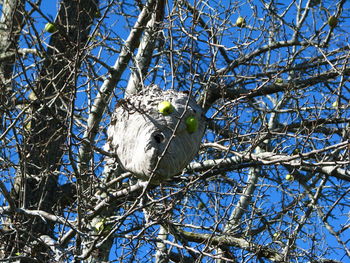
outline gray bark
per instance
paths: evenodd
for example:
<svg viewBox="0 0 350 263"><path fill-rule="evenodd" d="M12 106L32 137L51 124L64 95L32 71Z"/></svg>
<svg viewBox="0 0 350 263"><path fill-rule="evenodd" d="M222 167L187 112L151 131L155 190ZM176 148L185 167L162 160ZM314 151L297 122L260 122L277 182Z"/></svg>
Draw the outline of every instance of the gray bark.
<svg viewBox="0 0 350 263"><path fill-rule="evenodd" d="M136 59L138 61L137 66L143 68L137 75L137 82L131 81L136 75L130 77L130 83L135 84L134 89L139 84L139 80L143 78L142 74L146 74L148 67L151 62L154 45L154 40L152 37L156 30L155 23L163 18L164 6L164 1L151 1L145 5L128 37L120 55L111 70L111 77L104 82L95 100L88 119L88 127L84 135L85 144L81 148L79 153L80 155L79 170L83 178L85 178L84 174L88 173L89 167L88 163L91 157L92 151L91 145L94 140L103 114L108 105L109 100L115 87L119 81L133 55L134 50L138 48ZM100 262L108 260L109 251L113 243L113 234L103 240L101 245L95 250L98 251L96 258L89 258L86 262ZM116 164L106 165L104 170L105 182L119 176L121 171ZM108 217L116 213L111 205L99 211L98 216ZM83 253L89 253L89 246L87 246ZM141 36L146 27L146 31L140 41ZM86 240L87 245L90 240ZM82 187L85 188L85 182ZM123 136L118 134L117 136Z"/></svg>
<svg viewBox="0 0 350 263"><path fill-rule="evenodd" d="M0 55L6 58L1 61L0 66L0 105L5 106L10 106L12 102L8 99L11 98L12 90L12 78L13 66L15 62L15 57L13 54L15 54L17 44L23 24L24 0L9 0L3 2L2 7L2 13L0 19ZM0 111L0 131L2 128L2 123L3 113L4 112ZM12 54L12 55L6 57L6 54Z"/></svg>
<svg viewBox="0 0 350 263"><path fill-rule="evenodd" d="M137 53L134 59L134 66L127 85L125 93L125 97L128 97L138 93L143 86L143 81L147 74L148 69L152 59L153 49L154 51L156 41L160 40L161 36L160 29L160 24L163 18L164 14L164 8L165 0L158 0L155 7L155 11L151 13L151 18L146 25L146 29L143 35L139 45Z"/></svg>
<svg viewBox="0 0 350 263"><path fill-rule="evenodd" d="M60 8L55 23L58 29L50 38L48 50L37 79L37 84L32 91L37 99L32 106L31 131L25 139L25 146L21 161L22 167L18 171L11 194L17 206L27 209L37 209L54 214L53 208L58 201L60 195L54 195L59 191L57 183L57 177L63 152L63 146L67 137L68 128L67 120L69 116L67 106L70 100L70 94L74 89L76 74L74 68L81 63L79 54L81 46L86 43L91 25L97 8L97 0L73 1L66 0L61 2ZM7 246L2 257L7 257L18 251L28 253L28 258L22 259L21 262L29 262L35 260L47 261L52 253L43 241L36 239L37 236L53 236L54 222L45 222L39 217L29 217L22 215L15 218L12 223L21 225L21 230L2 239L3 244L20 244L17 248ZM8 75L11 64L4 65L5 72L4 76ZM17 22L18 18L14 16L12 21Z"/></svg>
<svg viewBox="0 0 350 263"><path fill-rule="evenodd" d="M118 83L130 60L134 51L137 47L141 36L144 30L145 26L149 20L152 9L155 4L156 0L149 0L140 14L123 47L121 52L110 73L110 78L106 79L100 89L98 94L94 100L88 119L86 132L84 133L83 138L84 143L79 151L79 170L82 175L88 171L88 163L92 155L92 148L91 146L94 142L102 116L106 109L114 89Z"/></svg>

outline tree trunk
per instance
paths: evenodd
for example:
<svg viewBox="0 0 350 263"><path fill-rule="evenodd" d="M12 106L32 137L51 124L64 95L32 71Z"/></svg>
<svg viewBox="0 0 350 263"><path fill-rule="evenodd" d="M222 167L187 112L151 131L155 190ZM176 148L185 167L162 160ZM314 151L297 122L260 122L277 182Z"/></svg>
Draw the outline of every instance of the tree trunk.
<svg viewBox="0 0 350 263"><path fill-rule="evenodd" d="M32 105L32 116L30 130L25 138L21 158L21 167L17 174L14 187L11 194L17 206L26 209L36 209L55 214L54 209L60 195L55 194L58 190L57 180L59 176L60 162L64 152L64 145L69 131L68 119L70 115L70 103L74 95L77 70L80 66L82 56L81 51L87 41L90 28L97 10L98 0L75 1L65 0L61 2L58 15L54 22L58 31L52 34L42 67L32 91L35 95L35 100ZM10 233L7 238L1 240L6 244L19 244L18 247L6 247L6 257L16 254L26 255L27 259L22 259L21 262L31 262L34 258L40 262L48 262L50 252L48 248L39 238L44 235L54 237L54 224L38 218L29 218L25 216L18 216L11 219L12 226L17 225L15 233ZM4 76L9 77L11 64L4 65ZM20 13L17 5L15 14ZM18 21L17 17L12 21Z"/></svg>
<svg viewBox="0 0 350 263"><path fill-rule="evenodd" d="M11 102L8 98L11 98L12 90L12 76L13 66L15 62L15 52L17 44L23 24L24 6L24 0L7 0L2 5L2 14L0 20L0 53L3 58L0 64L0 105L5 106L10 106ZM0 131L2 128L2 119L4 112L0 112Z"/></svg>

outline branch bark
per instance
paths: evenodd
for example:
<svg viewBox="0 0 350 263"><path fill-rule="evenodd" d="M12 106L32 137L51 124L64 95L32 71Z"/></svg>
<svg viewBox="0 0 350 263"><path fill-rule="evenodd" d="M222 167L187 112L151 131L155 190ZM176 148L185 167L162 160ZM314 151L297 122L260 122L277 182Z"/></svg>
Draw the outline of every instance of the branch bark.
<svg viewBox="0 0 350 263"><path fill-rule="evenodd" d="M82 48L88 40L88 35L97 9L98 1L94 0L75 1L63 0L55 20L58 31L52 34L41 69L38 75L36 85L32 85L36 100L32 105L32 112L31 129L25 138L25 147L21 157L22 168L18 169L14 187L11 192L13 199L17 201L16 206L25 209L42 211L43 213L54 214L53 208L60 197L54 194L57 190L58 169L62 166L60 161L64 152L63 146L66 140L68 132L67 122L69 115L69 107L72 95L75 89L75 81L78 75L77 70L82 61ZM16 249L31 252L35 260L48 261L50 253L49 247L39 243L30 243L37 236L45 235L52 236L54 229L54 223L49 221L45 225L37 218L22 212L22 216L12 218L13 225L19 225L26 231L18 231L19 235L12 234L1 240L1 243L20 244ZM5 253L14 253L10 245ZM9 32L16 37L19 32ZM21 11L18 5L16 11ZM13 3L18 1L4 1ZM17 23L18 18L14 18Z"/></svg>
<svg viewBox="0 0 350 263"><path fill-rule="evenodd" d="M181 235L185 239L190 242L203 243L209 243L212 245L217 245L237 247L253 253L257 256L266 258L271 260L274 262L284 262L283 255L272 249L266 246L260 245L247 240L242 238L238 238L233 236L227 235L220 235L210 234L196 233L187 231L177 228L177 230Z"/></svg>
<svg viewBox="0 0 350 263"><path fill-rule="evenodd" d="M143 86L143 81L147 73L150 64L152 59L152 55L154 50L156 41L161 38L160 25L162 21L164 16L164 12L165 0L157 0L157 2L153 12L151 13L151 17L146 26L145 31L139 45L137 53L134 59L134 68L131 73L125 93L125 97L127 97L137 93Z"/></svg>
<svg viewBox="0 0 350 263"><path fill-rule="evenodd" d="M9 56L5 55L9 53L15 54L15 52L20 35L23 26L24 8L24 0L14 0L10 1L5 1L2 4L2 11L0 19L0 56L2 57L0 65L0 105L4 106L4 108L12 103L8 98L10 98L12 94L12 81L11 79L13 71L13 67L15 62L15 55ZM2 123L3 113L4 112L0 111L0 132L2 129Z"/></svg>
<svg viewBox="0 0 350 263"><path fill-rule="evenodd" d="M346 169L341 168L341 166L348 165L348 161L343 162L333 161L328 162L324 161L316 163L305 161L316 154L333 149L340 149L348 147L350 141L345 141L340 143L306 153L302 153L291 155L278 154L270 152L266 152L259 154L252 154L248 153L240 154L234 151L235 156L219 159L215 159L192 163L186 168L188 173L194 171L198 172L205 171L212 169L225 170L235 170L247 167L255 167L265 165L280 164L288 167L297 168L306 171L320 172L326 175L338 178L346 181L350 181L350 172ZM225 151L230 151L228 147L216 145Z"/></svg>
<svg viewBox="0 0 350 263"><path fill-rule="evenodd" d="M141 36L149 19L156 1L157 0L149 0L143 9L138 18L125 43L117 60L113 66L109 78L104 81L95 99L90 112L87 123L87 128L83 136L83 140L90 142L90 144L83 144L79 151L79 171L82 176L87 173L89 167L88 163L92 155L92 146L94 143L94 139L98 131L98 128L103 115L107 107L113 91L115 87L118 83L130 60L134 51L137 47Z"/></svg>

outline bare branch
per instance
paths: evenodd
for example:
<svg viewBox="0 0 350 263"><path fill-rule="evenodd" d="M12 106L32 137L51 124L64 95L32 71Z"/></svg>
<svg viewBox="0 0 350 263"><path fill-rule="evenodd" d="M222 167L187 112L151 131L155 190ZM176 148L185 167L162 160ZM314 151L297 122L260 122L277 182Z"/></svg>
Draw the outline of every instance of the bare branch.
<svg viewBox="0 0 350 263"><path fill-rule="evenodd" d="M141 35L150 17L151 12L156 0L150 0L144 7L138 18L125 43L118 58L113 67L113 72L110 73L110 77L106 79L100 89L98 94L95 99L91 109L87 123L87 128L83 136L83 140L87 140L92 144L97 133L100 122L105 111L113 91L113 90L119 81L131 58L132 54L137 47ZM79 170L82 175L88 170L88 162L91 158L91 146L84 144L79 151Z"/></svg>

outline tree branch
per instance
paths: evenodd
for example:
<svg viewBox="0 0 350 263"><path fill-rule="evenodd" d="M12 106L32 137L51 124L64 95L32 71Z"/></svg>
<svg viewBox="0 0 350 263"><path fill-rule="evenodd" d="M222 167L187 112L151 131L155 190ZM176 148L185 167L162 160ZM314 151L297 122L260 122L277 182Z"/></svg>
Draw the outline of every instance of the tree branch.
<svg viewBox="0 0 350 263"><path fill-rule="evenodd" d="M147 71L152 59L153 52L156 40L162 36L159 32L160 28L160 24L164 16L164 12L165 0L157 0L157 4L156 4L155 9L151 14L151 18L148 22L144 33L139 45L137 53L134 59L135 63L135 68L132 70L125 93L125 97L131 96L132 94L136 94L140 88L140 83L143 87L143 80L146 75Z"/></svg>
<svg viewBox="0 0 350 263"><path fill-rule="evenodd" d="M350 162L328 162L322 161L317 163L313 163L307 160L314 155L334 149L341 149L349 146L350 141L347 141L305 153L293 154L295 155L278 154L270 152L265 152L258 154L245 153L241 154L230 150L229 147L222 146L218 144L206 144L206 147L210 145L221 149L227 152L231 152L235 154L235 156L223 158L224 159L215 159L192 163L186 168L186 172L197 171L197 172L206 171L214 168L219 169L226 169L233 170L240 169L244 167L254 167L264 165L281 164L286 166L295 167L307 171L317 171L346 181L350 181L350 173L348 170L340 168L339 165L346 165Z"/></svg>
<svg viewBox="0 0 350 263"><path fill-rule="evenodd" d="M256 256L261 257L267 258L275 262L284 262L283 255L272 249L266 246L260 245L247 240L242 238L238 238L233 236L227 235L220 235L210 234L196 233L183 230L179 228L176 228L179 233L184 238L189 242L204 243L210 243L211 245L215 245L230 246L237 247L255 254Z"/></svg>
<svg viewBox="0 0 350 263"><path fill-rule="evenodd" d="M87 140L92 144L97 133L100 121L111 97L113 90L119 81L129 62L134 51L137 47L140 38L150 17L152 9L156 2L156 0L149 0L140 14L123 47L119 56L113 67L113 71L110 73L110 77L104 81L93 103L87 122L87 128L83 136L83 140ZM91 158L92 150L90 144L83 144L79 151L79 172L83 175L88 169L88 163Z"/></svg>
<svg viewBox="0 0 350 263"><path fill-rule="evenodd" d="M271 83L264 83L255 89L251 89L239 88L240 85L235 80L228 84L222 83L217 84L213 82L206 92L206 95L201 97L201 105L202 103L207 111L215 101L222 98L227 99L235 100L250 99L261 96L264 96L280 92L284 92L292 90L300 90L306 87L312 86L319 83L323 83L342 75L350 75L350 68L345 68L340 71L335 71L334 68L304 79L292 79L281 84ZM232 62L232 67L240 65L247 60L269 50L268 46L259 49L243 57ZM295 44L294 42L287 42L289 41L278 44L280 45L272 45L273 49ZM226 73L227 68L217 71L221 74ZM307 43L303 44L307 46Z"/></svg>

